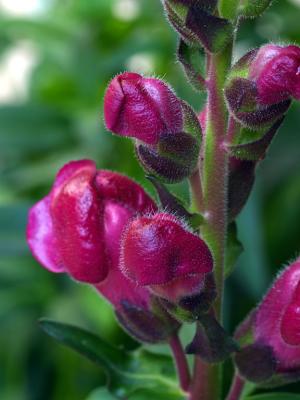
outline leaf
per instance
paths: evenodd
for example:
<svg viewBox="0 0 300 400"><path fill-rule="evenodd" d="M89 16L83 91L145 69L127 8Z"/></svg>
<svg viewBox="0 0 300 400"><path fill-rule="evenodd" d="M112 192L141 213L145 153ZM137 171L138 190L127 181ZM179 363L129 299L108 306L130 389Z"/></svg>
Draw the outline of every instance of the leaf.
<svg viewBox="0 0 300 400"><path fill-rule="evenodd" d="M237 234L237 227L235 222L234 222L229 225L228 229L227 238L226 252L225 267L225 277L228 277L233 271L236 264L237 260L243 251L243 246L241 242L239 240Z"/></svg>
<svg viewBox="0 0 300 400"><path fill-rule="evenodd" d="M151 390L152 389L139 389L133 393L126 397L126 400L147 400L151 399L160 400L185 400L186 397L184 395L173 393L170 391L163 391L159 388ZM116 397L111 394L106 387L102 387L97 389L90 394L85 400L113 400L120 399L120 397Z"/></svg>
<svg viewBox="0 0 300 400"><path fill-rule="evenodd" d="M53 338L83 355L103 368L107 374L109 391L123 398L138 389L151 389L159 387L163 390L167 389L178 396L182 394L180 390L177 386L173 364L170 357L161 355L155 355L141 349L131 353L115 347L106 342L99 337L89 332L77 327L45 319L40 320L41 328Z"/></svg>
<svg viewBox="0 0 300 400"><path fill-rule="evenodd" d="M276 393L269 393L263 394L247 397L243 400L300 400L300 395L291 393L278 392Z"/></svg>
<svg viewBox="0 0 300 400"><path fill-rule="evenodd" d="M85 399L88 400L116 400L117 398L110 393L106 387L102 387L100 388L95 390Z"/></svg>

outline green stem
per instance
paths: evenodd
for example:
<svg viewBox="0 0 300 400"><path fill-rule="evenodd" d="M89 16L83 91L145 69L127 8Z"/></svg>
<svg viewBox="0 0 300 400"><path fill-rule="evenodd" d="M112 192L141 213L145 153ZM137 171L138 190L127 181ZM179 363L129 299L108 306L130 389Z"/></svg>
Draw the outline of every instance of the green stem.
<svg viewBox="0 0 300 400"><path fill-rule="evenodd" d="M203 204L204 214L206 221L201 231L202 235L209 245L213 255L215 277L218 294L215 304L215 313L218 320L222 323L222 309L223 299L225 250L227 227L227 192L228 170L228 157L224 149L223 143L225 138L227 125L227 112L224 100L223 90L227 72L231 64L232 48L232 44L222 52L215 55L210 55L208 78L207 126L204 138L203 160L201 172L201 176L203 195ZM203 363L196 356L195 365L193 391L191 400L216 400L221 397L222 375L222 364L216 364L212 365Z"/></svg>

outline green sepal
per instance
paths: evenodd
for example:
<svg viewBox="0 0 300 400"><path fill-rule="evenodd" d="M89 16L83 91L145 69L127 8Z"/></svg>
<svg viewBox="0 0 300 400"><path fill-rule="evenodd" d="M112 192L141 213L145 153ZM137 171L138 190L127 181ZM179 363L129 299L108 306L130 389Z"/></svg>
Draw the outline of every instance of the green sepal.
<svg viewBox="0 0 300 400"><path fill-rule="evenodd" d="M240 0L220 0L218 5L219 11L221 16L228 19L233 20L235 19L237 15L237 11L239 3Z"/></svg>
<svg viewBox="0 0 300 400"><path fill-rule="evenodd" d="M230 21L226 19L218 17L213 14L213 9L216 2L202 1L192 2L189 4L184 5L178 1L170 0L165 0L164 3L166 13L171 24L180 35L185 42L194 46L203 47L209 52L216 53L224 49L232 37L233 35L234 28Z"/></svg>
<svg viewBox="0 0 300 400"><path fill-rule="evenodd" d="M70 325L46 319L41 319L39 323L42 329L50 336L59 342L78 352L93 362L99 365L107 373L107 387L111 393L122 399L127 399L130 394L139 389L155 389L159 386L162 390L171 391L180 395L183 393L177 388L176 375L171 357L163 355L154 354L140 348L134 352L129 353L123 349L115 347L94 334L80 328Z"/></svg>
<svg viewBox="0 0 300 400"><path fill-rule="evenodd" d="M181 38L179 44L177 51L177 58L181 65L189 81L193 88L199 91L202 91L206 89L206 82L203 76L205 73L205 56L203 51L201 48L193 46L186 44Z"/></svg>
<svg viewBox="0 0 300 400"><path fill-rule="evenodd" d="M225 268L224 272L226 279L233 272L237 261L244 249L242 244L239 240L237 234L237 226L235 222L232 222L228 227L227 235L225 264Z"/></svg>
<svg viewBox="0 0 300 400"><path fill-rule="evenodd" d="M226 146L228 153L232 156L241 160L254 161L259 161L265 158L266 153L273 139L281 125L284 119L284 115L276 121L267 131L263 129L255 131L245 128L241 129L239 134L234 143Z"/></svg>

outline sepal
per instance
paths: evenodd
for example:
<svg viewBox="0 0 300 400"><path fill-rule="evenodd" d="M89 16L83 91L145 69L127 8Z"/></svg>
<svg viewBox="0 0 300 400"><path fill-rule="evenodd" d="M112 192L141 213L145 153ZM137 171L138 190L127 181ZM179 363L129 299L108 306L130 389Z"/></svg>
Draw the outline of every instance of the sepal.
<svg viewBox="0 0 300 400"><path fill-rule="evenodd" d="M233 221L244 207L247 201L250 194L255 181L255 175L256 163L252 161L240 160L234 157L230 157L229 164L229 171L228 194L228 215L229 221Z"/></svg>
<svg viewBox="0 0 300 400"><path fill-rule="evenodd" d="M190 83L195 90L201 91L206 89L206 82L204 77L203 77L205 65L205 57L202 49L198 47L192 46L185 43L181 38L179 44L177 51L177 57Z"/></svg>
<svg viewBox="0 0 300 400"><path fill-rule="evenodd" d="M205 314L199 318L196 334L192 342L187 346L186 351L187 354L196 354L200 356L203 361L210 363L215 363L222 362L228 358L232 353L238 351L238 346L234 339L230 336L218 322L212 314Z"/></svg>
<svg viewBox="0 0 300 400"><path fill-rule="evenodd" d="M237 261L244 249L242 244L239 240L238 237L237 226L235 222L232 222L228 227L226 244L225 269L224 271L225 277L228 277L233 271L235 267Z"/></svg>
<svg viewBox="0 0 300 400"><path fill-rule="evenodd" d="M216 5L216 1L201 1L197 2L191 1L164 0L164 5L169 21L185 42L194 46L203 46L208 52L215 53L221 50L226 46L233 34L233 25L227 20L213 15L214 10Z"/></svg>
<svg viewBox="0 0 300 400"><path fill-rule="evenodd" d="M256 83L248 79L242 78L235 78L228 82L225 89L225 96L228 108L231 114L241 124L251 129L261 128L272 124L286 113L290 106L291 100L286 100L270 105L263 105L258 103L257 99L258 95L256 85Z"/></svg>
<svg viewBox="0 0 300 400"><path fill-rule="evenodd" d="M133 337L140 342L145 343L153 344L167 341L171 335L178 331L180 324L174 319L159 305L157 301L153 300L156 303L153 303L151 311L125 301L121 302L121 307L116 312L117 318L122 327Z"/></svg>
<svg viewBox="0 0 300 400"><path fill-rule="evenodd" d="M254 132L245 128L241 130L241 131L237 138L233 144L225 144L226 148L230 156L241 160L257 162L265 158L268 149L274 137L284 121L284 117L280 117L267 131L263 130Z"/></svg>
<svg viewBox="0 0 300 400"><path fill-rule="evenodd" d="M179 182L188 177L194 172L197 167L202 139L202 131L197 116L191 107L185 101L181 102L183 121L182 131L172 132L166 132L160 135L160 138L157 144L152 146L144 144L143 142L137 141L136 146L136 152L140 162L147 172L156 176L166 183L172 183Z"/></svg>
<svg viewBox="0 0 300 400"><path fill-rule="evenodd" d="M255 383L261 383L266 382L272 378L275 373L276 369L276 360L273 351L271 347L263 344L255 343L245 347L235 355L234 359L240 375L245 379Z"/></svg>
<svg viewBox="0 0 300 400"><path fill-rule="evenodd" d="M165 309L176 319L181 322L191 323L199 320L200 317L208 312L217 296L217 292L214 277L212 273L205 275L203 281L202 286L198 293L191 295L187 295L181 298L178 303L171 302L165 299L160 299L161 302Z"/></svg>

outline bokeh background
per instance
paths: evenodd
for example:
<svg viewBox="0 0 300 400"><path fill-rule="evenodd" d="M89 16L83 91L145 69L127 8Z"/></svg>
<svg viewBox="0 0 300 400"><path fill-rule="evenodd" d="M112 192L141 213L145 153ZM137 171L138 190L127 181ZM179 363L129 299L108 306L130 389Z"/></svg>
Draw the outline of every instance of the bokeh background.
<svg viewBox="0 0 300 400"><path fill-rule="evenodd" d="M179 65L174 60L177 37L165 21L160 0L0 0L0 307L0 399L5 400L82 400L95 388L103 383L105 378L101 370L71 351L62 347L44 335L37 325L38 318L44 316L86 327L116 344L132 349L136 345L116 324L110 307L89 288L75 283L64 276L56 276L43 269L31 257L25 242L25 231L28 208L48 192L56 172L62 165L72 159L91 158L96 160L99 168L108 168L128 174L151 190L134 156L130 141L119 139L106 132L103 125L102 102L105 88L112 76L127 69L163 77L171 83L179 95L200 111L204 99L187 84ZM259 169L254 192L238 221L241 238L246 249L234 274L228 281L226 293L226 327L231 330L250 308L258 302L266 287L282 265L296 256L300 248L300 104L294 104L266 159ZM260 19L243 22L238 38L236 57L251 48L267 41L286 41L300 44L300 0L279 0ZM174 188L184 196L185 184ZM231 370L229 365L225 371L230 374ZM298 391L295 385L288 389Z"/></svg>

